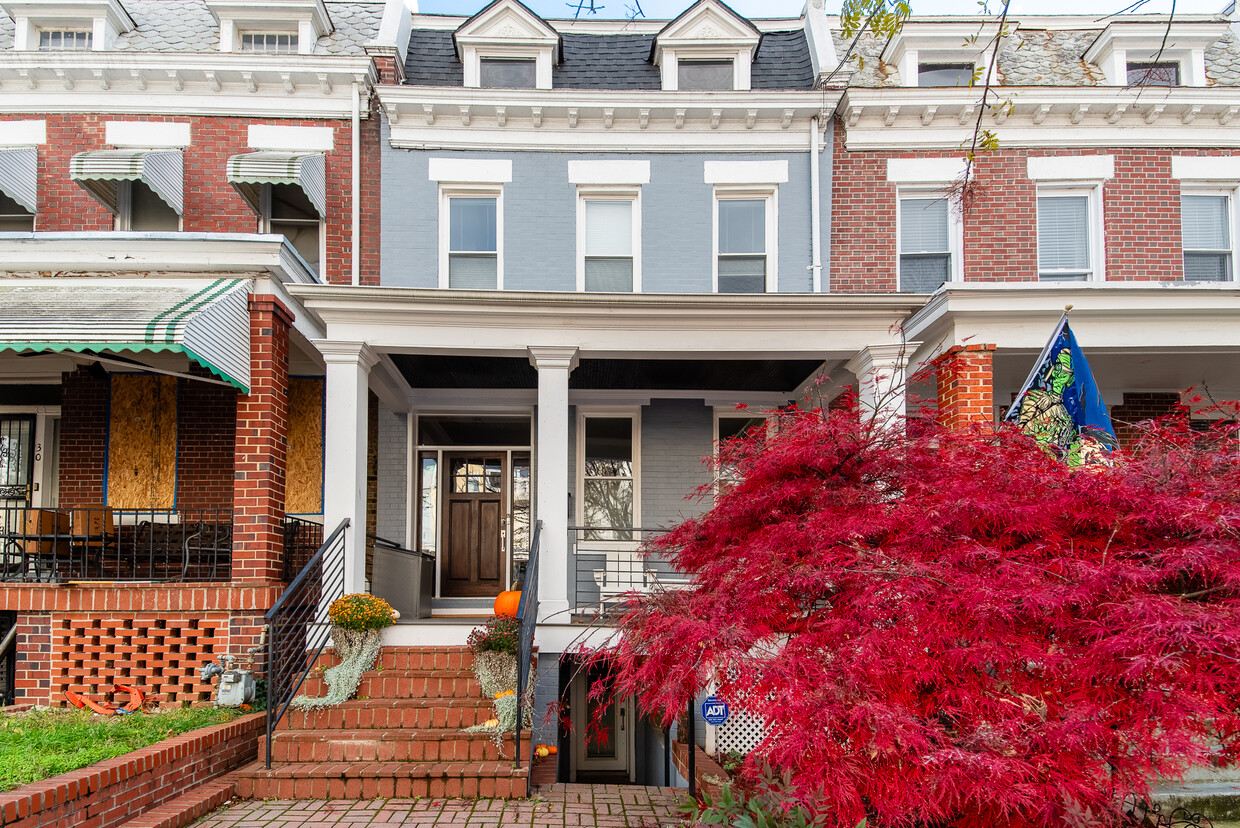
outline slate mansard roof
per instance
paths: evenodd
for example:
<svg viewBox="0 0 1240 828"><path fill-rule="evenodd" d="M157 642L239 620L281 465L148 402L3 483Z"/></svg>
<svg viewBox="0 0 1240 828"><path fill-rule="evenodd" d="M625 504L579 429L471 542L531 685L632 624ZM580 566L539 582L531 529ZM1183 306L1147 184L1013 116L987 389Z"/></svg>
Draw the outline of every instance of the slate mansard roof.
<svg viewBox="0 0 1240 828"><path fill-rule="evenodd" d="M203 0L121 0L136 26L134 30L117 36L113 52L160 52L213 53L219 50L219 27ZM325 0L327 11L334 25L334 32L318 39L315 51L316 55L364 55L363 44L373 40L378 31L384 8L383 0ZM14 42L14 20L0 12L0 50L12 49Z"/></svg>
<svg viewBox="0 0 1240 828"><path fill-rule="evenodd" d="M655 35L637 33L591 34L561 33L562 59L553 69L553 87L566 89L657 90L661 88L660 69L650 61ZM751 67L752 90L777 91L814 89L815 79L808 45L804 31L766 31ZM440 29L414 29L411 33L406 66L406 84L421 86L458 87L463 86L463 67L455 48L452 31Z"/></svg>
<svg viewBox="0 0 1240 828"><path fill-rule="evenodd" d="M1106 86L1107 81L1100 67L1084 60L1085 53L1104 31L1100 25L1096 28L1018 27L1003 43L998 58L998 80L1003 86ZM881 56L887 41L864 34L853 51L862 57L862 68L849 76L849 85L856 87L891 87L902 85L897 66L882 63ZM1229 27L1220 27L1220 37L1205 53L1206 84L1214 86L1240 86L1240 42ZM837 30L832 33L837 54L844 55L851 42Z"/></svg>

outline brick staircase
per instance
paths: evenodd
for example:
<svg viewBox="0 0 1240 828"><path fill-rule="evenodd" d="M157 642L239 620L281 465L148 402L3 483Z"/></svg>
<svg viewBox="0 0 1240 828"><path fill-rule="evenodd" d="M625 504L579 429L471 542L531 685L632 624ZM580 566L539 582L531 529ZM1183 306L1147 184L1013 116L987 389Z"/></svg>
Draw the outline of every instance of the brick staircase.
<svg viewBox="0 0 1240 828"><path fill-rule="evenodd" d="M462 728L484 722L494 716L491 700L485 699L472 673L472 653L463 648L385 648L380 655L379 668L364 674L356 699L332 708L314 711L289 710L274 736L272 769L264 769L265 736L259 738L259 761L237 771L237 792L240 797L258 799L299 799L443 797L521 798L528 795L528 767L513 767L513 734L506 735L501 749L488 734L462 732ZM306 683L302 691L314 697L327 691L317 672ZM320 662L326 667L336 663L329 657Z"/></svg>

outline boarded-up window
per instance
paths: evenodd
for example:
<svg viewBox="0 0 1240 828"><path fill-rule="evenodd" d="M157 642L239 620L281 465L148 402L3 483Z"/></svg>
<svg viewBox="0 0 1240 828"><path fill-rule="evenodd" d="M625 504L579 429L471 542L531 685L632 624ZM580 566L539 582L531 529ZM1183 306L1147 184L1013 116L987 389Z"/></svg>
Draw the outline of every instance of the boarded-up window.
<svg viewBox="0 0 1240 828"><path fill-rule="evenodd" d="M318 378L290 378L289 383L289 415L285 512L292 514L318 514L322 513L323 465L323 403L324 387L323 380Z"/></svg>
<svg viewBox="0 0 1240 828"><path fill-rule="evenodd" d="M108 449L107 502L110 507L122 509L171 509L175 507L177 444L177 378L167 376L115 374L111 376L110 413Z"/></svg>

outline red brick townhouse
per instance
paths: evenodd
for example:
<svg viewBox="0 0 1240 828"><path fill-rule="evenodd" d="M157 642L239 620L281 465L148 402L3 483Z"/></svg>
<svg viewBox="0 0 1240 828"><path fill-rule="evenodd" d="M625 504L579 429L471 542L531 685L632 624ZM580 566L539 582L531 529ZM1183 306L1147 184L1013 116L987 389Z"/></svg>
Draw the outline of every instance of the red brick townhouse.
<svg viewBox="0 0 1240 828"><path fill-rule="evenodd" d="M287 292L288 284L365 283L376 277L378 196L371 91L381 71L395 72L394 50L379 45L385 7L380 2L304 0L13 0L0 13L0 356L0 637L15 628L15 643L0 654L0 690L7 701L61 704L63 690L94 693L113 683L134 684L172 703L207 699L210 688L196 676L201 663L259 644L263 614L274 601L296 556L284 543L290 513L313 523L322 511L323 362L313 342L323 331Z"/></svg>
<svg viewBox="0 0 1240 828"><path fill-rule="evenodd" d="M983 107L979 88L966 86L975 69L985 78L997 22L968 17L915 19L888 43L862 37L863 71L839 72L830 79L846 85L836 113L832 158L830 291L853 293L898 292L930 295L928 303L903 323L914 363L955 348L968 348L975 378L954 378L942 387L962 413L991 419L1009 404L1065 305L1118 428L1167 410L1191 386L1222 400L1240 395L1240 291L1236 290L1240 170L1240 42L1225 16L1146 16L1122 15L1099 20L1092 16L1021 17L1011 21L995 61L991 107ZM965 184L965 154L976 128L995 133L999 149L978 154ZM849 46L836 31L835 46L841 56ZM966 193L965 207L945 193Z"/></svg>

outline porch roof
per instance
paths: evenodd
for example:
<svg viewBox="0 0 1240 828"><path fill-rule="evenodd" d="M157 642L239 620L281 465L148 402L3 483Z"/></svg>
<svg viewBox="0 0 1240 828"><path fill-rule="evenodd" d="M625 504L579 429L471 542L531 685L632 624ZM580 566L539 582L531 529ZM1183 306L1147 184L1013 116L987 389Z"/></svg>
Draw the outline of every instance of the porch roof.
<svg viewBox="0 0 1240 828"><path fill-rule="evenodd" d="M252 283L247 279L179 279L101 280L68 278L52 280L5 280L5 290L0 292L0 350L40 353L158 352L181 353L245 393L250 389L250 358L248 296Z"/></svg>

